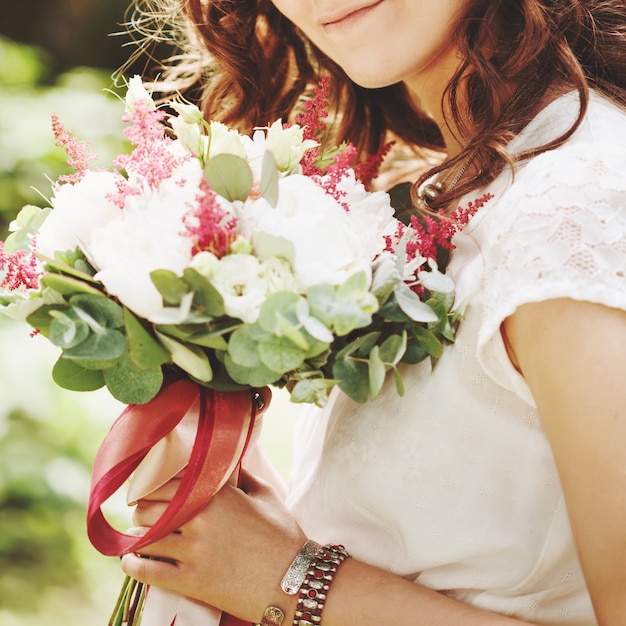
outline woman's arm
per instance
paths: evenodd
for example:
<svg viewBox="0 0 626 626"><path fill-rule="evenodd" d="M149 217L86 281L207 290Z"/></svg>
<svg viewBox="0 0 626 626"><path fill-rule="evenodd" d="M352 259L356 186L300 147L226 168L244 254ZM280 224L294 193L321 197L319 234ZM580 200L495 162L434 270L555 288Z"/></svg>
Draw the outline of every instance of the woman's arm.
<svg viewBox="0 0 626 626"><path fill-rule="evenodd" d="M565 299L523 305L503 326L511 357L528 383L535 399L556 460L577 548L599 623L608 626L626 624L626 312L595 304Z"/></svg>
<svg viewBox="0 0 626 626"><path fill-rule="evenodd" d="M142 581L179 592L218 607L245 620L259 621L267 605L276 605L286 613L285 626L291 626L298 596L288 596L280 588L280 581L306 538L276 492L268 485L244 473L241 490L227 485L197 517L175 533L143 550L143 554L169 559L165 562L126 554L121 565L126 573ZM350 558L338 569L323 615L323 626L451 626L520 626L526 623L475 608L392 574ZM154 523L175 491L177 482L173 481L138 505L135 517L138 535Z"/></svg>

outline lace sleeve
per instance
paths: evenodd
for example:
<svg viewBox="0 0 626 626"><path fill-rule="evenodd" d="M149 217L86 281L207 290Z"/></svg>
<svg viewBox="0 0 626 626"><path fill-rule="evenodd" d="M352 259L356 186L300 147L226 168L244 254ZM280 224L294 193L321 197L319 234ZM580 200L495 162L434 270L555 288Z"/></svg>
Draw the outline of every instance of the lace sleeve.
<svg viewBox="0 0 626 626"><path fill-rule="evenodd" d="M594 302L626 310L626 149L610 144L584 143L539 155L527 164L517 175L514 183L502 197L482 225L484 231L483 252L485 260L485 300L484 317L478 339L479 359L487 373L503 386L517 392L529 402L533 403L527 386L508 360L499 330L502 322L522 304L563 297Z"/></svg>

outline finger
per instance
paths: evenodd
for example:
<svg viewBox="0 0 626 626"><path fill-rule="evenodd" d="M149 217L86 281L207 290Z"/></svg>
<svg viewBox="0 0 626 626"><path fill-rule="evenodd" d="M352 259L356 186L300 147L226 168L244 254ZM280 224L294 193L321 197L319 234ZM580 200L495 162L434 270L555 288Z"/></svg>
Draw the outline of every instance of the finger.
<svg viewBox="0 0 626 626"><path fill-rule="evenodd" d="M178 566L176 562L168 559L164 560L156 558L148 558L144 555L130 553L123 556L121 562L121 568L125 573L138 581L152 585L166 587L165 581L171 578L176 573Z"/></svg>
<svg viewBox="0 0 626 626"><path fill-rule="evenodd" d="M169 503L159 502L152 502L141 500L136 505L133 515L133 522L136 526L153 527L165 512Z"/></svg>
<svg viewBox="0 0 626 626"><path fill-rule="evenodd" d="M270 487L268 483L256 476L246 469L242 467L240 471L238 485L240 489L249 495L258 495L266 492Z"/></svg>
<svg viewBox="0 0 626 626"><path fill-rule="evenodd" d="M142 501L161 502L170 502L173 498L179 488L184 470L156 489L142 498Z"/></svg>

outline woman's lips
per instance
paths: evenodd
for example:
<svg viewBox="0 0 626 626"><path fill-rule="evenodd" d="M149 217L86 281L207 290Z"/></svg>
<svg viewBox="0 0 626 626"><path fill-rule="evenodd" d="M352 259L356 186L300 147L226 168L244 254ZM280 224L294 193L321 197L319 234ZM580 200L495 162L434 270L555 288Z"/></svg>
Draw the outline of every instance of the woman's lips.
<svg viewBox="0 0 626 626"><path fill-rule="evenodd" d="M351 25L356 21L363 17L373 9L384 2L384 0L378 0L365 4L355 5L357 6L344 10L340 13L334 13L327 16L322 16L319 21L326 31L330 31Z"/></svg>

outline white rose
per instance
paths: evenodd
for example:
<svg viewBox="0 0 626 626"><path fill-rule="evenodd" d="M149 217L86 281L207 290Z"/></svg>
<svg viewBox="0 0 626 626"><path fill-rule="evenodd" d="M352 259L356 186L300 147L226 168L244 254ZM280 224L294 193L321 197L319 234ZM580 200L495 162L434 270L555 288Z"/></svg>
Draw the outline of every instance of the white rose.
<svg viewBox="0 0 626 626"><path fill-rule="evenodd" d="M348 213L333 197L326 193L310 178L298 174L280 179L278 205L273 209L263 198L246 202L242 210L241 223L244 234L251 237L255 252L262 260L274 256L283 257L291 263L298 287L303 290L315 284L323 283L340 284L353 274L364 271L370 277L372 260L382 251L384 244L382 234L393 216L387 194L358 194L358 200Z"/></svg>
<svg viewBox="0 0 626 626"><path fill-rule="evenodd" d="M211 281L213 285L223 297L226 312L229 316L237 318L247 323L254 323L258 318L260 308L266 298L267 292L267 284L261 275L261 266L257 258L251 255L231 254L221 258L217 269L213 274Z"/></svg>
<svg viewBox="0 0 626 626"><path fill-rule="evenodd" d="M53 209L46 218L37 235L37 249L44 255L52 257L56 251L74 250L79 245L88 256L93 232L119 217L121 210L108 198L109 194L116 194L115 174L108 172L88 171L80 181L74 184L68 183L56 187L51 202Z"/></svg>

